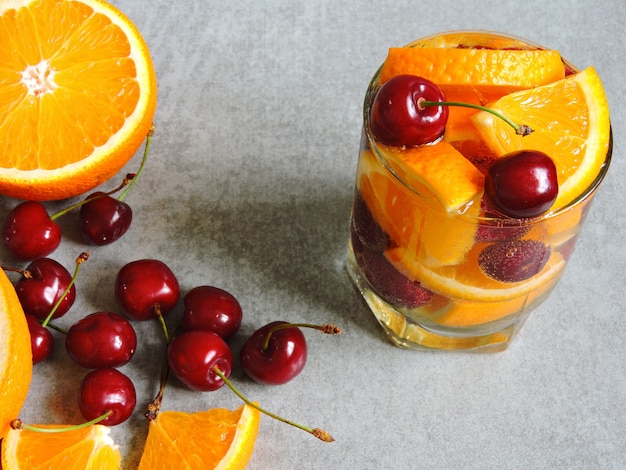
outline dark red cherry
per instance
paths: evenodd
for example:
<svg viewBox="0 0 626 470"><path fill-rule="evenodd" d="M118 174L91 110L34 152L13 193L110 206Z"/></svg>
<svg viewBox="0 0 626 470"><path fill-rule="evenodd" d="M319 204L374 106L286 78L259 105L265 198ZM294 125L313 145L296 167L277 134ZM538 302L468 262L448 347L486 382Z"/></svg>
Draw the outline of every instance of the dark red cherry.
<svg viewBox="0 0 626 470"><path fill-rule="evenodd" d="M173 338L168 347L168 363L171 370L179 380L192 390L207 391L217 390L224 385L224 381L214 372L215 366L228 378L232 370L233 356L229 347L221 337L215 333L207 330L193 330L181 333Z"/></svg>
<svg viewBox="0 0 626 470"><path fill-rule="evenodd" d="M65 291L72 281L72 275L58 262L49 258L38 258L30 263L26 269L31 274L32 278L21 277L16 284L15 289L23 309L25 313L33 315L42 320L48 316L59 299L63 299L52 318L62 317L68 311L75 301L76 293L74 283L64 296Z"/></svg>
<svg viewBox="0 0 626 470"><path fill-rule="evenodd" d="M49 330L41 325L35 316L28 314L27 313L26 318L30 334L31 342L32 358L33 364L37 364L46 360L51 356L54 348L54 338Z"/></svg>
<svg viewBox="0 0 626 470"><path fill-rule="evenodd" d="M59 246L61 239L61 229L50 217L46 209L42 203L35 201L25 201L16 206L9 214L2 227L2 235L4 244L8 252L16 259L28 261L49 255Z"/></svg>
<svg viewBox="0 0 626 470"><path fill-rule="evenodd" d="M292 327L276 329L278 325L288 325L283 321L275 321L256 330L244 344L240 352L240 364L248 376L257 382L270 385L280 385L288 382L300 374L306 364L307 356L307 345L305 337L301 330L296 327Z"/></svg>
<svg viewBox="0 0 626 470"><path fill-rule="evenodd" d="M85 419L89 421L98 418L110 410L111 414L105 419L99 422L99 424L110 426L122 423L130 417L136 406L136 392L132 381L126 375L114 368L94 369L86 375L81 383L78 402L80 411Z"/></svg>
<svg viewBox="0 0 626 470"><path fill-rule="evenodd" d="M433 142L440 138L444 134L449 112L447 106L430 106L424 107L419 104L420 100L435 102L446 101L442 91L433 83L421 77L410 75L399 75L384 83L375 96L369 113L370 125L371 130L376 140L385 145L398 146L417 146Z"/></svg>
<svg viewBox="0 0 626 470"><path fill-rule="evenodd" d="M127 264L121 268L117 275L115 283L115 295L118 303L127 315L133 319L142 321L156 318L157 308L164 317L176 306L180 296L180 288L177 278L166 264L158 260L152 259L141 259Z"/></svg>
<svg viewBox="0 0 626 470"><path fill-rule="evenodd" d="M237 299L227 291L211 286L199 286L190 290L184 297L184 309L182 321L182 327L184 331L202 329L213 331L225 340L233 336L240 327L242 319L242 309Z"/></svg>
<svg viewBox="0 0 626 470"><path fill-rule="evenodd" d="M118 367L129 362L135 352L137 344L137 339L135 331L131 324L124 318L116 313L108 312L95 312L74 323L69 329L66 336L66 350L72 360L83 367L88 368Z"/></svg>
<svg viewBox="0 0 626 470"><path fill-rule="evenodd" d="M551 158L539 151L521 151L510 154L499 159L490 167L485 180L485 195L493 207L505 215L518 218L529 218L538 216L550 209L558 196L558 185L556 168Z"/></svg>
<svg viewBox="0 0 626 470"><path fill-rule="evenodd" d="M383 253L379 253L371 250L365 249L362 254L360 259L362 268L368 281L374 290L387 302L396 307L416 308L425 305L432 297L433 293L421 285L419 281L409 279L399 271L389 262Z"/></svg>
<svg viewBox="0 0 626 470"><path fill-rule="evenodd" d="M540 241L523 239L525 240L512 240L495 243L486 247L479 255L478 262L481 269L486 275L496 280L503 282L518 282L523 281L539 273L549 260L551 251L550 248Z"/></svg>
<svg viewBox="0 0 626 470"><path fill-rule="evenodd" d="M127 204L102 192L95 192L87 197L87 201L81 206L79 215L81 231L87 240L96 245L101 246L109 244L117 240L123 236L131 225L132 219L132 208Z"/></svg>
<svg viewBox="0 0 626 470"><path fill-rule="evenodd" d="M355 195L353 203L352 214L352 229L359 238L362 244L375 251L382 252L389 248L392 243L389 236L374 218L367 204L359 191L355 191Z"/></svg>

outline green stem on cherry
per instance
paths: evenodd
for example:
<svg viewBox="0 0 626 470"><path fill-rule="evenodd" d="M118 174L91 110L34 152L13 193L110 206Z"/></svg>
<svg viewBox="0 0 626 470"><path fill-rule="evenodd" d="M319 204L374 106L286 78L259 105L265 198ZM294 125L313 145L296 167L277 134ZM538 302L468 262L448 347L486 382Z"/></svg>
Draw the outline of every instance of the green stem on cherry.
<svg viewBox="0 0 626 470"><path fill-rule="evenodd" d="M17 430L25 430L44 433L55 433L71 431L84 428L98 423L106 419L112 414L112 410L108 410L102 415L92 420L75 425L62 426L62 427L49 428L36 426L26 424L19 418L12 420L10 424L11 428Z"/></svg>
<svg viewBox="0 0 626 470"><path fill-rule="evenodd" d="M81 253L77 258L74 273L71 280L66 288L63 293L57 301L46 318L41 324L44 328L47 327L49 322L59 307L65 297L77 279L80 268L83 263L88 260L89 256L89 251Z"/></svg>
<svg viewBox="0 0 626 470"><path fill-rule="evenodd" d="M123 201L136 182L143 170L147 159L148 153L150 147L151 141L155 131L155 126L153 123L147 134L146 139L142 160L139 168L137 172L124 191L120 195L118 198L119 201Z"/></svg>
<svg viewBox="0 0 626 470"><path fill-rule="evenodd" d="M256 403L251 401L241 393L217 366L212 369L236 395L247 404L262 413L270 417L279 421L295 427L311 434L324 442L332 442L336 440L326 431L319 428L313 428L299 424L275 414L263 408Z"/></svg>
<svg viewBox="0 0 626 470"><path fill-rule="evenodd" d="M522 124L523 125L518 124L498 111L497 110L480 105L469 103L450 101L429 101L422 98L419 98L417 102L418 108L432 106L450 106L471 108L487 112L501 119L509 125L515 130L517 135L525 136L530 134L534 131L529 126Z"/></svg>
<svg viewBox="0 0 626 470"><path fill-rule="evenodd" d="M170 371L167 354L167 347L169 344L171 339L169 333L168 328L163 316L159 305L155 304L153 308L161 326L164 336L166 344L166 351L163 357L161 365L159 389L153 401L148 404L146 413L144 415L148 421L152 421L156 418L162 404L166 385L168 380Z"/></svg>
<svg viewBox="0 0 626 470"><path fill-rule="evenodd" d="M80 207L90 201L112 195L118 192L124 188L126 188L117 199L122 202L132 187L136 184L137 179L145 166L152 136L153 136L155 128L153 123L147 135L144 151L141 163L137 173L128 173L120 184L114 189L80 201L50 216L53 221L71 211Z"/></svg>
<svg viewBox="0 0 626 470"><path fill-rule="evenodd" d="M267 333L265 339L262 346L262 350L265 351L269 348L269 342L271 337L274 332L281 329L294 328L309 328L318 330L325 334L337 335L342 333L341 329L337 326L332 324L326 324L320 325L305 323L283 323L273 326Z"/></svg>

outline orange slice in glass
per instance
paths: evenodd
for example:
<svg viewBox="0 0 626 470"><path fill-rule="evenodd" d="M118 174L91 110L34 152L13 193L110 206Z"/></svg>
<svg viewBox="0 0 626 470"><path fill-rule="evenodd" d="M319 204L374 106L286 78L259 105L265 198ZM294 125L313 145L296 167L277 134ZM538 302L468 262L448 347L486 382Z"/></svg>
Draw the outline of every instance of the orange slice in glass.
<svg viewBox="0 0 626 470"><path fill-rule="evenodd" d="M56 0L16 0L0 4L0 193L23 199L55 200L83 194L115 175L136 152L150 129L156 106L157 87L155 73L148 48L137 29L125 15L109 3L99 0L60 1Z"/></svg>
<svg viewBox="0 0 626 470"><path fill-rule="evenodd" d="M479 267L478 257L485 244L475 244L467 255L466 261L462 264L454 266L427 266L410 251L403 247L395 247L386 251L385 255L390 262L404 271L411 274L411 278L420 282L424 287L437 293L451 298L487 302L493 302L507 300L526 295L534 290L548 288L555 284L562 273L565 266L565 261L560 253L553 251L547 263L539 273L527 280L518 282L506 283L497 281L487 276Z"/></svg>
<svg viewBox="0 0 626 470"><path fill-rule="evenodd" d="M109 434L111 428L101 425L93 425L83 428L69 431L55 432L40 432L23 429L11 429L2 441L2 468L13 470L58 470L81 469L116 470L120 469L121 455ZM36 425L41 428L58 428L62 426Z"/></svg>
<svg viewBox="0 0 626 470"><path fill-rule="evenodd" d="M542 151L552 158L557 168L559 185L559 193L552 209L558 209L565 206L590 187L604 165L610 143L610 127L608 103L601 81L594 68L590 67L585 70L551 84L510 94L494 102L490 107L498 110L514 121L530 126L534 132L526 136L519 136L508 124L486 112L478 112L472 119L482 139L495 154L503 155L516 150L531 149Z"/></svg>
<svg viewBox="0 0 626 470"><path fill-rule="evenodd" d="M247 404L234 411L218 408L192 413L173 411L161 411L154 420L150 422L147 438L138 470L164 470L173 468L244 469L253 453L260 421L260 412Z"/></svg>

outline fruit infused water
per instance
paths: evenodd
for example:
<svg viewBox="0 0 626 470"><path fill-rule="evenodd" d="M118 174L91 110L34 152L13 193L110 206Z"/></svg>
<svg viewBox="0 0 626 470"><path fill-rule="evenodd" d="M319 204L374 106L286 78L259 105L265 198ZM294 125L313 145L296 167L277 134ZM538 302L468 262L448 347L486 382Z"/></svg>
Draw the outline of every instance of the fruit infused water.
<svg viewBox="0 0 626 470"><path fill-rule="evenodd" d="M356 179L347 270L385 332L396 345L414 349L500 351L506 349L530 313L547 298L565 269L595 192L608 169L611 153L611 134L608 106L600 79L593 67L578 71L557 53L514 37L487 32L449 32L419 40L404 47L390 49L387 58L369 84L364 103L364 124Z"/></svg>

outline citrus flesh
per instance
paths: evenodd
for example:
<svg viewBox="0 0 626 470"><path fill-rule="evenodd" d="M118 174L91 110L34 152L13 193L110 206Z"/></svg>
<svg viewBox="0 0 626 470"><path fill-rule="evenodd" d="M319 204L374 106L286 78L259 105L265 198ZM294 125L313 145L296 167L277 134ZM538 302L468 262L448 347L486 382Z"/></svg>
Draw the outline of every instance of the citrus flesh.
<svg viewBox="0 0 626 470"><path fill-rule="evenodd" d="M17 418L26 398L32 377L32 355L30 341L30 335L23 310L13 286L4 271L0 268L0 332L2 332L2 341L0 345L0 440L9 431L11 420Z"/></svg>
<svg viewBox="0 0 626 470"><path fill-rule="evenodd" d="M193 413L174 411L161 411L154 420L150 422L147 438L138 470L180 470L201 468L210 469L244 469L252 455L260 423L260 412L247 404L233 411L221 408L216 408Z"/></svg>
<svg viewBox="0 0 626 470"><path fill-rule="evenodd" d="M11 429L2 441L2 468L13 470L63 470L74 469L97 470L116 470L120 469L121 457L120 452L110 436L110 428L102 425L92 425L80 429L58 432L42 432L23 429ZM42 428L60 428L64 426L50 425L36 425Z"/></svg>
<svg viewBox="0 0 626 470"><path fill-rule="evenodd" d="M525 149L541 150L552 158L557 168L559 187L559 193L552 210L562 208L590 187L604 165L609 147L610 131L608 104L601 81L594 68L591 67L551 84L510 94L494 102L491 106L513 120L530 126L534 131L528 136L520 136L501 120L485 112L476 113L472 119L482 139L495 154L504 155L513 151Z"/></svg>
<svg viewBox="0 0 626 470"><path fill-rule="evenodd" d="M18 0L0 5L0 193L23 199L57 200L85 193L115 175L136 152L150 129L156 106L156 77L147 45L132 22L115 7L101 0Z"/></svg>

